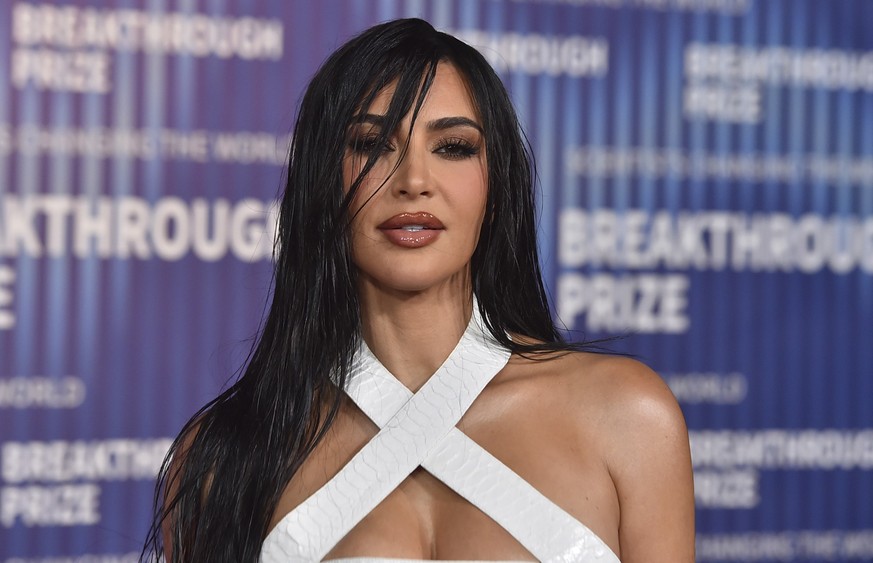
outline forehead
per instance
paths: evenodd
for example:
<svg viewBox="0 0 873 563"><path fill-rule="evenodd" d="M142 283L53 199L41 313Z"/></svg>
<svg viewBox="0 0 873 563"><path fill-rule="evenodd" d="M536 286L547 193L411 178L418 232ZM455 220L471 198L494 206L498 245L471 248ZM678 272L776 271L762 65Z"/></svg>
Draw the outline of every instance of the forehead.
<svg viewBox="0 0 873 563"><path fill-rule="evenodd" d="M469 92L465 79L451 63L438 63L433 82L425 97L419 116L426 121L432 118L448 116L461 116L476 120L478 113ZM387 110L394 93L395 85L391 84L378 93L367 113L384 114Z"/></svg>

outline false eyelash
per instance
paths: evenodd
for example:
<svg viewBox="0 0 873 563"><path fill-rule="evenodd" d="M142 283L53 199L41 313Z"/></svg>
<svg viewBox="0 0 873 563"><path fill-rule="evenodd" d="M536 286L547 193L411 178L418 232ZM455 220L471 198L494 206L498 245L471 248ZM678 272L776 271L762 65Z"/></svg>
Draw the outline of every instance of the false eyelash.
<svg viewBox="0 0 873 563"><path fill-rule="evenodd" d="M439 152L448 158L458 160L472 157L478 154L480 150L478 146L463 138L451 138L441 139L434 149L434 152Z"/></svg>
<svg viewBox="0 0 873 563"><path fill-rule="evenodd" d="M352 137L348 142L348 148L354 152L362 154L369 154L378 148L379 139L379 135L363 135ZM394 149L387 141L380 148L381 152L387 152Z"/></svg>

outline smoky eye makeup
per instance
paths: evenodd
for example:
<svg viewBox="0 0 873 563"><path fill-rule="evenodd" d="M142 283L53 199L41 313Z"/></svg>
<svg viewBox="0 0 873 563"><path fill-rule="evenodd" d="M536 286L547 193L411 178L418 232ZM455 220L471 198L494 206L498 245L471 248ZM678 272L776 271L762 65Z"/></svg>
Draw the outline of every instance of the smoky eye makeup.
<svg viewBox="0 0 873 563"><path fill-rule="evenodd" d="M354 135L350 137L347 143L347 147L351 152L359 154L368 154L376 150L379 145L379 135L375 134L367 134L363 135ZM383 145L387 145L387 143L383 143Z"/></svg>
<svg viewBox="0 0 873 563"><path fill-rule="evenodd" d="M447 116L424 123L426 132L435 139L429 143L431 152L447 160L462 160L477 156L481 151L483 140L483 129L475 120L462 116ZM381 115L368 113L356 116L347 136L347 151L352 154L367 156L379 152L384 153L396 150L396 141L389 135L383 138L382 129L385 118Z"/></svg>
<svg viewBox="0 0 873 563"><path fill-rule="evenodd" d="M381 152L388 152L394 149L394 148L389 138L382 138L381 131L378 127L366 124L359 126L353 126L347 136L346 146L351 153L367 155L372 153L377 150Z"/></svg>
<svg viewBox="0 0 873 563"><path fill-rule="evenodd" d="M446 136L438 139L434 145L432 151L443 156L445 158L451 160L461 160L473 157L479 154L481 147L481 141L475 142L464 136Z"/></svg>

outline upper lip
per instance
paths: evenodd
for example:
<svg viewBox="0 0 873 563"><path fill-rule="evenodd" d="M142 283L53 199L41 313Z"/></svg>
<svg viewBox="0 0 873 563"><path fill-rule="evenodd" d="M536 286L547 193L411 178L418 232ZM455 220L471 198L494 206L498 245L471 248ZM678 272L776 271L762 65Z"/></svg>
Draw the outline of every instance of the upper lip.
<svg viewBox="0 0 873 563"><path fill-rule="evenodd" d="M428 229L444 229L444 225L434 216L429 213L420 211L418 212L404 212L393 216L382 223L377 227L380 229L399 229L407 226L414 225L421 226Z"/></svg>

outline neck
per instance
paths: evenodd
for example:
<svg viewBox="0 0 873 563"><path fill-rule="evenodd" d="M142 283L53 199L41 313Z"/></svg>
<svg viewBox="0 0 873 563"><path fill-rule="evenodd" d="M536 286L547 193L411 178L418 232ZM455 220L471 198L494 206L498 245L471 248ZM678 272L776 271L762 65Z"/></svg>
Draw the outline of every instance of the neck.
<svg viewBox="0 0 873 563"><path fill-rule="evenodd" d="M467 283L453 284L420 292L401 292L380 290L367 280L363 280L360 291L362 320L362 336L372 352L389 371L410 390L415 391L422 386L447 358L460 340L469 322L472 312L472 291Z"/></svg>

